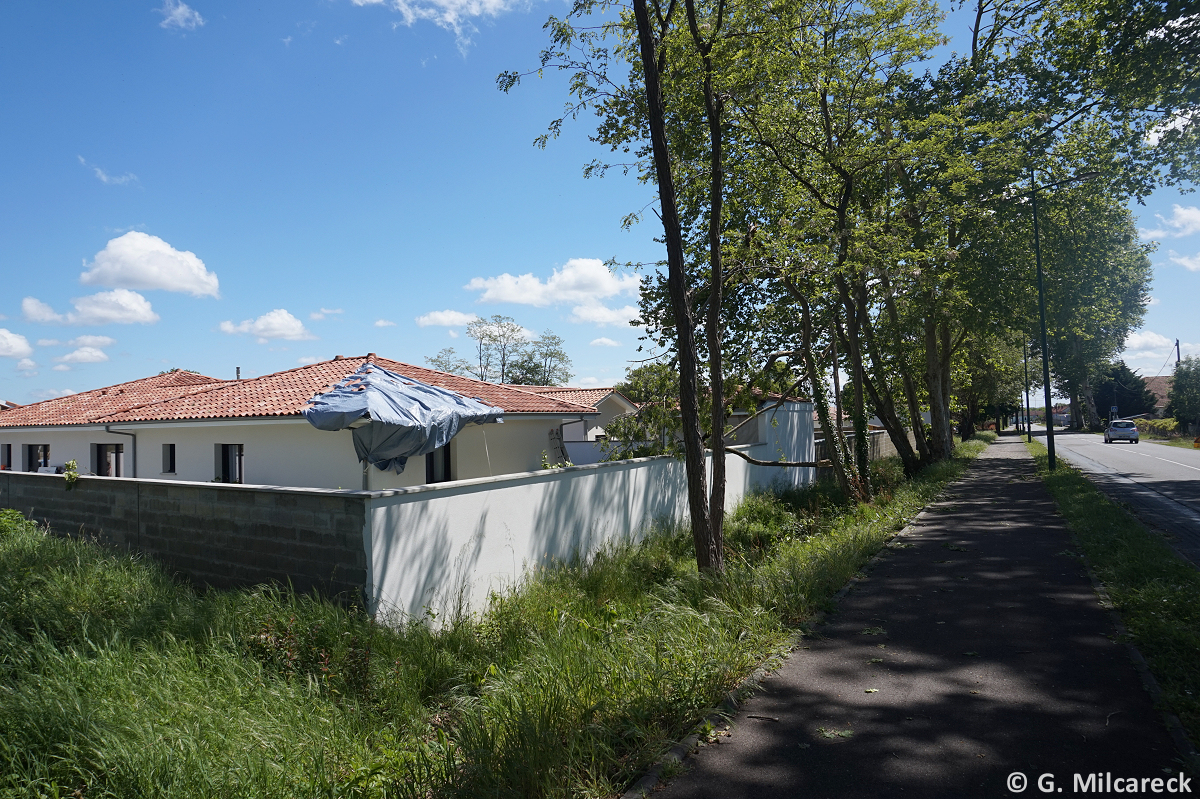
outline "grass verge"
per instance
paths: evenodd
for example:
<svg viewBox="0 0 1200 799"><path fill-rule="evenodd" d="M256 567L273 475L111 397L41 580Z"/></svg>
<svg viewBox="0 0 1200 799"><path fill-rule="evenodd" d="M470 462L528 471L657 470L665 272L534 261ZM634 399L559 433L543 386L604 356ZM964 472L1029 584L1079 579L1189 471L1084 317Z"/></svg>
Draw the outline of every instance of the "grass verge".
<svg viewBox="0 0 1200 799"><path fill-rule="evenodd" d="M361 612L273 588L199 593L173 580L154 562L84 541L56 538L11 511L0 511L0 797L599 797L617 794L759 664L784 655L801 626L903 525L963 471L988 438L960 446L957 457L905 482L897 463L883 460L875 470L880 493L873 504L848 506L827 486L747 498L727 520L727 574L719 582L698 574L686 529L656 529L639 544L607 548L584 562L537 572L513 592L493 596L486 612L433 630L417 620L395 628L376 623Z"/></svg>
<svg viewBox="0 0 1200 799"><path fill-rule="evenodd" d="M1143 442L1151 443L1180 448L1191 449L1195 448L1195 444L1192 438L1182 438L1160 439L1142 438Z"/></svg>
<svg viewBox="0 0 1200 799"><path fill-rule="evenodd" d="M1060 461L1055 473L1048 473L1045 447L1037 441L1026 445L1037 461L1039 473L1055 499L1093 572L1104 585L1134 642L1146 660L1160 686L1165 707L1178 716L1193 743L1200 741L1200 571L1179 557L1159 536L1148 530L1125 509L1108 499L1079 471Z"/></svg>

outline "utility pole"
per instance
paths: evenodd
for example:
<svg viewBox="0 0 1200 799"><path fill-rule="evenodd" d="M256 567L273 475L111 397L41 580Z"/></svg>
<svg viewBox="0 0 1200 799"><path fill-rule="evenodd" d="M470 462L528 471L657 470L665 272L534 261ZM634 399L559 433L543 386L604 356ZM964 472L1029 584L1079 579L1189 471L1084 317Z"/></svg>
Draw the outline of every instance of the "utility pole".
<svg viewBox="0 0 1200 799"><path fill-rule="evenodd" d="M1023 351L1025 382L1024 384L1025 408L1025 413L1024 426L1028 442L1032 442L1029 388L1028 351L1028 341L1023 339Z"/></svg>
<svg viewBox="0 0 1200 799"><path fill-rule="evenodd" d="M1046 431L1047 435L1048 467L1051 472L1056 470L1056 458L1053 425L1053 413L1049 367L1049 354L1044 291L1044 283L1040 244L1040 237L1037 210L1037 188L1035 180L1035 171L1031 168L1031 191L1037 273L1043 368Z"/></svg>
<svg viewBox="0 0 1200 799"><path fill-rule="evenodd" d="M1177 355L1177 367L1181 361L1180 354L1180 343L1177 337L1175 344L1176 351Z"/></svg>

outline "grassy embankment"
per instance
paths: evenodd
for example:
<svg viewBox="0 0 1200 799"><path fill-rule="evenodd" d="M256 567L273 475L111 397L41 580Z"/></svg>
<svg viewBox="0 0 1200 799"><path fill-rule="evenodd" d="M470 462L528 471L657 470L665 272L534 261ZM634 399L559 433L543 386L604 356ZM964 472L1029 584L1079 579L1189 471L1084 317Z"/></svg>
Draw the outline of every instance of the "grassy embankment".
<svg viewBox="0 0 1200 799"><path fill-rule="evenodd" d="M1129 512L1107 498L1077 470L1060 462L1054 474L1048 473L1045 447L1037 441L1026 445L1037 460L1039 472L1080 544L1087 563L1104 585L1135 644L1148 663L1163 692L1163 701L1180 719L1193 742L1200 741L1200 571L1179 557L1158 535L1146 529Z"/></svg>
<svg viewBox="0 0 1200 799"><path fill-rule="evenodd" d="M612 548L581 564L538 572L516 591L493 598L486 613L433 630L416 621L396 630L323 600L272 589L197 592L173 580L153 562L90 543L51 537L12 511L0 511L0 797L50 796L187 797L450 796L526 797L607 796L619 791L758 665L786 652L799 626L812 617L888 538L964 469L985 443L973 440L960 449L958 458L905 482L894 462L880 464L880 498L870 506L848 507L823 486L803 492L750 498L728 519L728 576L719 583L698 575L686 530L657 529L642 544Z"/></svg>

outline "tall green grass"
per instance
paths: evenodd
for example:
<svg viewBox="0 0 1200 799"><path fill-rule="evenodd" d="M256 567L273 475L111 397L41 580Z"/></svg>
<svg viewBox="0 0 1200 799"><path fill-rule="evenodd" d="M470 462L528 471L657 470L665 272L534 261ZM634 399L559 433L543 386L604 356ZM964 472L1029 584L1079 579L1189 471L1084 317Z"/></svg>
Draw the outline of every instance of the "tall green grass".
<svg viewBox="0 0 1200 799"><path fill-rule="evenodd" d="M980 440L962 446L959 457L906 482L894 462L875 467L880 496L871 505L849 506L828 486L748 498L728 517L728 572L720 581L698 574L686 529L653 529L640 544L607 548L582 562L535 572L518 589L492 597L487 611L434 630L416 620L394 629L377 623L358 610L274 588L199 593L171 579L154 562L85 541L56 538L11 511L0 512L0 797L65 796L108 797L600 797L619 792L761 663L785 653L803 623L986 445Z"/></svg>
<svg viewBox="0 0 1200 799"><path fill-rule="evenodd" d="M1036 441L1026 445L1036 459L1040 473L1081 547L1087 562L1102 583L1138 649L1145 658L1163 693L1163 701L1180 719L1193 742L1200 741L1200 571L1177 555L1162 538L1148 530L1125 509L1105 497L1081 472L1059 461L1055 472L1049 473L1045 447Z"/></svg>

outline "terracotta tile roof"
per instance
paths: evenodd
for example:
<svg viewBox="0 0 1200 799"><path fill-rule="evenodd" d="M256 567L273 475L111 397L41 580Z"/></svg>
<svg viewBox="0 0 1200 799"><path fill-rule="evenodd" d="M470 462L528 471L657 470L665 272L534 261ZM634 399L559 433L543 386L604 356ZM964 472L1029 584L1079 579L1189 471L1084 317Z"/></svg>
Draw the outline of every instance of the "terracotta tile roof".
<svg viewBox="0 0 1200 799"><path fill-rule="evenodd" d="M511 384L511 387L591 407L595 407L598 403L610 395L615 393L631 405L637 405L612 387L598 388L581 388L546 386L531 386Z"/></svg>
<svg viewBox="0 0 1200 799"><path fill-rule="evenodd" d="M1146 388L1150 390L1156 397L1155 408L1162 408L1166 406L1168 396L1173 380L1173 375L1161 375L1159 376L1149 377L1143 378Z"/></svg>
<svg viewBox="0 0 1200 799"><path fill-rule="evenodd" d="M504 409L508 413L543 413L566 414L595 413L594 409L560 399L390 360L371 355L336 359L258 377L217 385L209 390L120 410L102 420L107 423L166 420L280 417L297 416L312 397L329 390L333 385L368 361L417 380L441 387Z"/></svg>
<svg viewBox="0 0 1200 799"><path fill-rule="evenodd" d="M134 407L208 389L227 382L195 373L179 371L154 376L8 409L0 416L0 427L37 426L88 424Z"/></svg>

